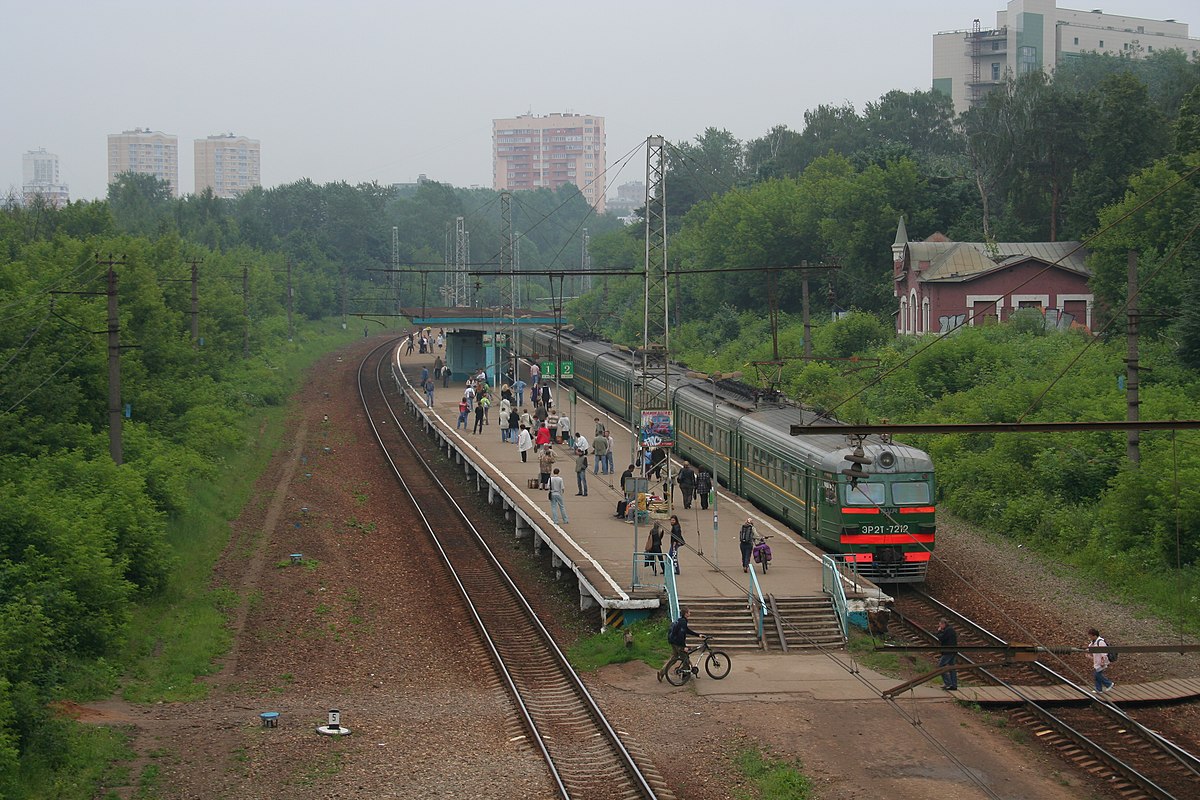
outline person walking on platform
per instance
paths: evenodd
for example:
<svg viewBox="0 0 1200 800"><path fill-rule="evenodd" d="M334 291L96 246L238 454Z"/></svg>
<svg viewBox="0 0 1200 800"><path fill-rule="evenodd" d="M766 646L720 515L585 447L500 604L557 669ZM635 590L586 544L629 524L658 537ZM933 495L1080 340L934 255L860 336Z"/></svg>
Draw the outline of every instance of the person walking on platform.
<svg viewBox="0 0 1200 800"><path fill-rule="evenodd" d="M573 441L571 433L571 420L566 412L562 412L559 417L558 426L558 437L561 442L571 446Z"/></svg>
<svg viewBox="0 0 1200 800"><path fill-rule="evenodd" d="M448 388L450 379L452 374L452 371L448 364L444 364L442 368L441 373L443 385L443 388Z"/></svg>
<svg viewBox="0 0 1200 800"><path fill-rule="evenodd" d="M543 383L541 387L541 394L542 404L548 409L551 407L553 398L550 387L548 383Z"/></svg>
<svg viewBox="0 0 1200 800"><path fill-rule="evenodd" d="M575 452L575 467L578 487L577 496L588 496L587 476L588 458L586 449L577 449Z"/></svg>
<svg viewBox="0 0 1200 800"><path fill-rule="evenodd" d="M650 466L647 475L661 481L663 477L662 472L667 460L668 455L666 449L660 447L651 451Z"/></svg>
<svg viewBox="0 0 1200 800"><path fill-rule="evenodd" d="M605 432L605 425L601 421L599 417L596 417L594 420L595 425L594 428L594 439L601 437Z"/></svg>
<svg viewBox="0 0 1200 800"><path fill-rule="evenodd" d="M427 405L428 408L432 408L434 395L435 385L432 379L427 376L423 385L426 397Z"/></svg>
<svg viewBox="0 0 1200 800"><path fill-rule="evenodd" d="M670 530L670 537L669 554L674 561L674 571L676 575L680 575L680 568L678 558L679 549L686 543L684 538L679 520L677 515L670 515L670 521L671 525Z"/></svg>
<svg viewBox="0 0 1200 800"><path fill-rule="evenodd" d="M662 552L662 543L665 533L660 523L656 521L651 528L645 545L646 551L645 564L651 567L654 575L657 576L659 566L663 565ZM665 575L665 564L663 567Z"/></svg>
<svg viewBox="0 0 1200 800"><path fill-rule="evenodd" d="M564 496L565 484L558 468L554 468L553 473L549 480L549 496L552 520L556 523L560 522L559 518L561 515L561 524L568 524L569 520L566 513Z"/></svg>
<svg viewBox="0 0 1200 800"><path fill-rule="evenodd" d="M429 380L430 374L429 368L427 366L423 366L421 372L420 382L423 387L428 380Z"/></svg>
<svg viewBox="0 0 1200 800"><path fill-rule="evenodd" d="M539 462L539 471L540 487L543 491L548 489L552 471L555 471L553 466L555 461L555 456L551 446L547 444L539 452L538 460Z"/></svg>
<svg viewBox="0 0 1200 800"><path fill-rule="evenodd" d="M456 426L456 430L461 427L463 430L467 429L468 417L470 413L470 407L467 399L465 396L460 400L459 407L459 414Z"/></svg>
<svg viewBox="0 0 1200 800"><path fill-rule="evenodd" d="M489 417L490 417L491 398L489 394L483 393L479 399L479 404L483 409L483 421L484 425L490 425Z"/></svg>
<svg viewBox="0 0 1200 800"><path fill-rule="evenodd" d="M560 418L559 414L552 407L548 411L548 415L546 420L546 424L549 430L551 442L557 444L559 440L558 435L558 429Z"/></svg>
<svg viewBox="0 0 1200 800"><path fill-rule="evenodd" d="M528 452L534 448L534 443L527 427L521 424L517 438L517 446L521 459L522 463L527 463Z"/></svg>
<svg viewBox="0 0 1200 800"><path fill-rule="evenodd" d="M481 397L476 403L474 410L474 426L473 433L480 435L483 431L486 409L483 402L484 398Z"/></svg>
<svg viewBox="0 0 1200 800"><path fill-rule="evenodd" d="M526 382L519 377L512 383L511 387L515 393L516 397L516 406L524 406L524 393L527 386Z"/></svg>
<svg viewBox="0 0 1200 800"><path fill-rule="evenodd" d="M509 401L506 399L502 399L499 404L498 417L498 425L501 430L501 442L507 442L509 438L508 425L508 419L511 408Z"/></svg>
<svg viewBox="0 0 1200 800"><path fill-rule="evenodd" d="M536 363L531 365L530 370L530 383L534 391L535 396L538 391L541 377L540 367Z"/></svg>
<svg viewBox="0 0 1200 800"><path fill-rule="evenodd" d="M612 474L615 472L614 461L615 443L610 431L605 430L604 435L608 444L608 451L606 456L604 474Z"/></svg>
<svg viewBox="0 0 1200 800"><path fill-rule="evenodd" d="M514 407L509 412L508 418L506 424L509 430L508 441L515 443L517 439L520 422L520 416Z"/></svg>
<svg viewBox="0 0 1200 800"><path fill-rule="evenodd" d="M593 443L593 453L595 462L593 468L593 474L599 474L602 467L605 463L608 452L608 443L606 438L602 435L598 435Z"/></svg>
<svg viewBox="0 0 1200 800"><path fill-rule="evenodd" d="M1094 682L1094 690L1096 694L1104 693L1112 689L1115 684L1104 673L1111 663L1111 656L1105 652L1091 652L1093 666ZM1088 629L1087 634L1089 638L1088 649L1109 646L1097 629L1093 627Z"/></svg>
<svg viewBox="0 0 1200 800"><path fill-rule="evenodd" d="M751 554L756 536L756 533L752 518L747 518L746 522L742 525L739 534L739 544L741 555L743 570L744 573L748 572Z"/></svg>
<svg viewBox="0 0 1200 800"><path fill-rule="evenodd" d="M709 509L709 497L713 487L711 474L702 468L696 475L695 492L699 499L702 511Z"/></svg>
<svg viewBox="0 0 1200 800"><path fill-rule="evenodd" d="M696 473L689 461L684 461L683 465L677 477L677 482L681 490L684 509L690 509L696 486Z"/></svg>
<svg viewBox="0 0 1200 800"><path fill-rule="evenodd" d="M543 421L537 428L534 437L536 445L540 448L551 444L551 437L550 430Z"/></svg>
<svg viewBox="0 0 1200 800"><path fill-rule="evenodd" d="M943 648L957 647L957 634L955 628L943 617L937 624L937 637L939 646ZM957 691L957 670L950 670L942 674L943 683L942 688L949 691ZM956 663L957 653L953 651L943 651L939 658L938 667L952 666Z"/></svg>

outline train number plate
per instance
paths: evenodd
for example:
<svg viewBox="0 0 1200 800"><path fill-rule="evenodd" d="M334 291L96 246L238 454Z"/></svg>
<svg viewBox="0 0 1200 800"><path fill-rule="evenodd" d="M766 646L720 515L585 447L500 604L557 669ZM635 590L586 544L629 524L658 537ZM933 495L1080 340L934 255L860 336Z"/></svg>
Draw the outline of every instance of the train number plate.
<svg viewBox="0 0 1200 800"><path fill-rule="evenodd" d="M907 533L911 532L909 524L889 524L887 525L862 525L860 528L860 534L884 534Z"/></svg>

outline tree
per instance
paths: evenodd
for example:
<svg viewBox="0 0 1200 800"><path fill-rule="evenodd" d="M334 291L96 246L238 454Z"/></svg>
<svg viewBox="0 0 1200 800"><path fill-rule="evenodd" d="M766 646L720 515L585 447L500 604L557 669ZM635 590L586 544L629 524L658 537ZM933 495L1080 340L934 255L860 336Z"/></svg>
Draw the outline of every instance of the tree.
<svg viewBox="0 0 1200 800"><path fill-rule="evenodd" d="M119 175L109 184L107 196L109 207L118 230L137 235L152 235L161 232L171 219L172 213L173 194L170 184L150 174L127 172Z"/></svg>
<svg viewBox="0 0 1200 800"><path fill-rule="evenodd" d="M1165 153L1167 144L1167 129L1163 115L1153 106L1146 86L1128 71L1106 77L1087 100L1090 107L1087 124L1083 138L1088 160L1086 167L1077 173L1068 215L1072 230L1077 233L1093 230L1100 209L1119 199L1127 190L1129 177Z"/></svg>
<svg viewBox="0 0 1200 800"><path fill-rule="evenodd" d="M685 142L667 148L668 164L666 178L668 189L667 212L672 219L682 219L697 202L721 195L741 185L746 175L745 152L742 143L727 130L709 127L692 142Z"/></svg>

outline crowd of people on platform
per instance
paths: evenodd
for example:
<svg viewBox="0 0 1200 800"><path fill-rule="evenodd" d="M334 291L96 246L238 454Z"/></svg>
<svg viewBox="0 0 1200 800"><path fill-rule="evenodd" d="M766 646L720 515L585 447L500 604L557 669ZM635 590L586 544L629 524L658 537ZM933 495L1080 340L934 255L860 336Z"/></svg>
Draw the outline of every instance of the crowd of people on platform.
<svg viewBox="0 0 1200 800"><path fill-rule="evenodd" d="M459 405L456 428L478 435L491 425L491 410L495 408L501 442L514 444L523 464L529 462L531 452L539 468L535 486L548 493L553 522L569 524L564 501L566 486L559 463L572 463L576 476L577 496L588 496L588 469L595 475L614 475L614 438L603 420L595 416L591 440L570 418L568 413L555 407L552 389L534 363L528 383L520 378L501 385L497 398L484 369L478 369L466 383ZM663 448L640 448L634 463L621 474L618 484L624 494L614 516L634 524L639 510L648 518L648 494L634 491L625 481L639 471L643 478L662 480L664 497L679 485L684 509L690 509L697 498L703 511L708 509L714 484L711 473L684 460L678 474L665 479L663 474L668 462L668 451ZM655 522L646 543L647 563L657 573L660 565L664 567L663 540L667 540L667 550L679 574L677 554L685 542L678 516L671 515L667 529ZM451 370L438 355L432 370L423 366L420 381L430 408L433 404L433 381L440 376L446 386ZM431 339L427 329L410 338L410 354L414 343L426 354L445 347L444 333L440 331L435 339ZM565 459L555 452L555 445L567 445ZM533 406L532 412L525 404L526 389Z"/></svg>

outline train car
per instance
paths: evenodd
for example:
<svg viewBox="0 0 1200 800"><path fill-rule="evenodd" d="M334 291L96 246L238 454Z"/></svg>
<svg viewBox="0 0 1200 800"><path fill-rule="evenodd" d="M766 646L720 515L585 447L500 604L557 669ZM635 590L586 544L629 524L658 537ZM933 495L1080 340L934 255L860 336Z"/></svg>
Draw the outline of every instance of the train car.
<svg viewBox="0 0 1200 800"><path fill-rule="evenodd" d="M875 435L856 442L839 430L838 422L821 418L784 398L766 397L758 390L737 381L698 379L674 364L669 372L670 408L674 413L677 455L709 470L720 483L762 508L812 542L829 551L843 554L865 577L880 582L923 582L935 541L935 479L932 461L925 452ZM632 353L602 342L586 341L570 333L538 330L521 354L537 358L556 352L575 363L575 387L615 415L629 422L635 413L634 379L638 366ZM858 446L872 462L863 466L866 476L855 480L843 474ZM791 425L818 426L829 430L815 435L791 436ZM660 377L650 377L651 389L661 391Z"/></svg>

